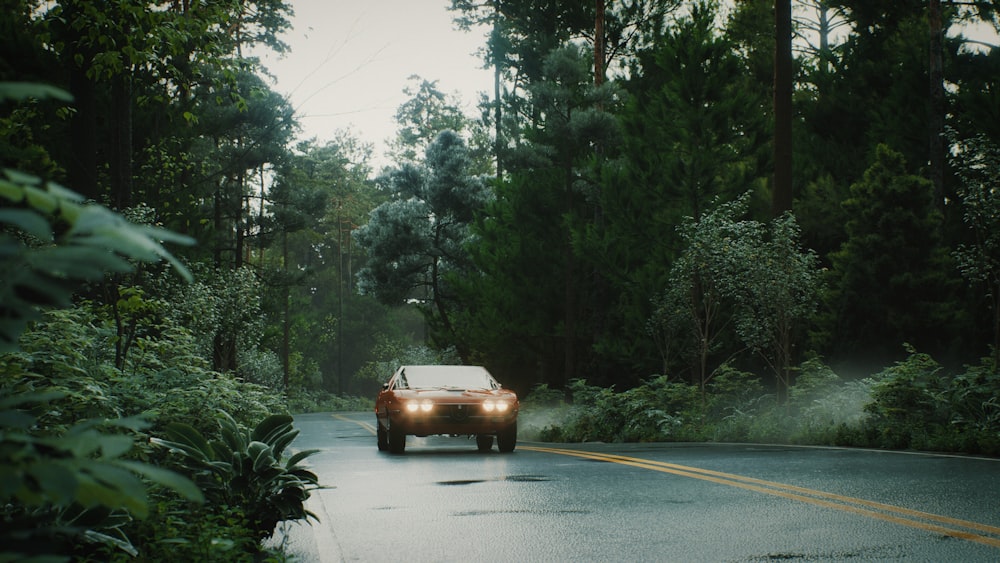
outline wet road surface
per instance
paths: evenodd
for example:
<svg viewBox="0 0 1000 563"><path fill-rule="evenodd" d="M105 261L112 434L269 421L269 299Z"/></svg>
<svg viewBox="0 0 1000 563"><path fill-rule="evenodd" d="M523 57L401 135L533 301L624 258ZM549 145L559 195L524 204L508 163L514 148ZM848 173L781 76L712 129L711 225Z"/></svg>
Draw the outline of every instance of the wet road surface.
<svg viewBox="0 0 1000 563"><path fill-rule="evenodd" d="M327 489L315 492L307 505L322 521L287 527L288 551L302 561L660 561L735 561L1000 561L1000 460L842 449L752 445L694 444L550 444L521 442L512 454L477 453L474 439L408 437L406 454L398 456L376 451L373 413L300 415L295 418L301 433L293 447L321 449L308 460Z"/></svg>

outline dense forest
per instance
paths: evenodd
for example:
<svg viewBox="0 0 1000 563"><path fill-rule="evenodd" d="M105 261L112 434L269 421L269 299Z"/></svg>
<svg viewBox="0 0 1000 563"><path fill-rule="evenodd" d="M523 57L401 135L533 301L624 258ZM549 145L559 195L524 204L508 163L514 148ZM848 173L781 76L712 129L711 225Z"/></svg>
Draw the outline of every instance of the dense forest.
<svg viewBox="0 0 1000 563"><path fill-rule="evenodd" d="M312 518L303 502L319 483L302 463L311 453L285 451L296 434L289 412L369 408L378 385L401 363L480 363L525 399L526 430L552 440L767 440L1000 453L1000 3L917 0L702 0L450 0L456 31L490 30L479 54L496 79L472 116L431 76L407 83L387 168L376 170L372 145L341 130L322 140L301 138L296 113L254 54L266 49L294 57L283 40L296 4L291 0L0 0L0 224L0 560L57 555L56 560L281 558L280 549L261 547L282 521Z"/></svg>

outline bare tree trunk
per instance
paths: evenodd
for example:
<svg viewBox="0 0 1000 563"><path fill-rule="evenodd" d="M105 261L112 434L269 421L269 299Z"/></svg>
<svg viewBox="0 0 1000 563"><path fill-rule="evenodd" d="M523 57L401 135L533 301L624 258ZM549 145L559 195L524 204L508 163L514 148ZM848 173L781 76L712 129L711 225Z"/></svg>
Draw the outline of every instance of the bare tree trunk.
<svg viewBox="0 0 1000 563"><path fill-rule="evenodd" d="M287 231L283 230L282 250L283 254L282 260L285 273L285 289L283 308L282 366L283 368L283 383L286 393L289 387L290 377L290 284L288 273L288 242Z"/></svg>
<svg viewBox="0 0 1000 563"><path fill-rule="evenodd" d="M830 11L825 0L821 0L818 4L818 22L819 46L819 61L821 70L825 73L832 71L830 44L831 25L829 13Z"/></svg>
<svg viewBox="0 0 1000 563"><path fill-rule="evenodd" d="M343 369L343 349L344 327L344 309L345 293L346 287L344 273L344 262L345 258L344 247L344 230L342 212L342 204L338 201L337 208L337 220L338 274L338 311L337 326L338 330L337 335L337 393L342 395Z"/></svg>
<svg viewBox="0 0 1000 563"><path fill-rule="evenodd" d="M774 178L772 196L772 214L776 217L792 209L793 196L792 191L792 49L791 0L776 0L775 5L774 99L774 117L775 121L774 140Z"/></svg>
<svg viewBox="0 0 1000 563"><path fill-rule="evenodd" d="M494 146L497 180L503 180L503 163L501 154L503 149L502 120L501 80L502 66L502 54L498 52L498 47L501 43L498 39L500 31L499 27L501 14L500 9L500 0L494 0L493 36L492 46L493 52L494 80L494 122L495 135Z"/></svg>
<svg viewBox="0 0 1000 563"><path fill-rule="evenodd" d="M596 4L595 28L594 43L594 80L595 86L601 86L605 80L605 71L604 67L605 51L604 47L605 43L604 31L605 15L605 0L595 0Z"/></svg>
<svg viewBox="0 0 1000 563"><path fill-rule="evenodd" d="M944 145L944 125L945 111L942 52L943 48L942 43L943 27L940 0L929 0L928 10L929 30L929 114L928 125L929 151L928 158L930 179L933 184L935 200L938 206L944 206L944 193L943 189L945 152Z"/></svg>
<svg viewBox="0 0 1000 563"><path fill-rule="evenodd" d="M76 50L75 42L70 42L70 52L68 58L69 87L74 99L73 104L76 110L70 121L70 128L72 156L68 164L68 175L71 188L84 196L95 200L100 198L97 177L97 116L96 87L93 81L87 77L87 69L76 64L74 58L81 57L88 61L92 55L89 49Z"/></svg>
<svg viewBox="0 0 1000 563"><path fill-rule="evenodd" d="M133 166L132 153L133 147L132 114L132 88L131 77L128 72L123 72L112 79L111 94L112 98L111 135L111 148L110 163L112 198L113 203L117 209L123 209L129 207L133 204Z"/></svg>

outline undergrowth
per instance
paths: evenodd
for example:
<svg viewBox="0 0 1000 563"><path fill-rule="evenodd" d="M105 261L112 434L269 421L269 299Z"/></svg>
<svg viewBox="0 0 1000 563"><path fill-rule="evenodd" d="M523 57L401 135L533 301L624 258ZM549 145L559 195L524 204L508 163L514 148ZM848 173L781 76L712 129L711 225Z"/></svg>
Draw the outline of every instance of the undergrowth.
<svg viewBox="0 0 1000 563"><path fill-rule="evenodd" d="M521 438L530 440L578 442L592 441L615 442L685 441L756 442L942 451L1000 456L1000 374L989 358L952 375L928 355L912 351L906 359L865 379L845 380L817 359L803 363L785 402L779 405L775 394L767 390L756 375L724 366L717 371L703 394L695 386L659 375L634 388L622 391L589 385L583 378L571 382L566 393L540 385L522 401Z"/></svg>

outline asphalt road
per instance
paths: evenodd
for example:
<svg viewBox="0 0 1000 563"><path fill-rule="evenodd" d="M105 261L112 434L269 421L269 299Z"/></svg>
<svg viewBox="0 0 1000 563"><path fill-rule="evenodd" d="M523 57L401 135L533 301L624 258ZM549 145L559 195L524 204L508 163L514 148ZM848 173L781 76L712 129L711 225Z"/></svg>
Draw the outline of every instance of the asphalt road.
<svg viewBox="0 0 1000 563"><path fill-rule="evenodd" d="M318 524L286 526L288 549L299 561L491 561L544 562L621 561L691 562L828 561L1000 561L1000 460L828 448L708 444L550 444L521 442L512 454L477 454L475 442L462 438L408 438L406 454L398 456L376 451L373 413L301 415L295 418L301 433L293 447L321 449L308 460L327 489L314 492L307 506L322 519Z"/></svg>

